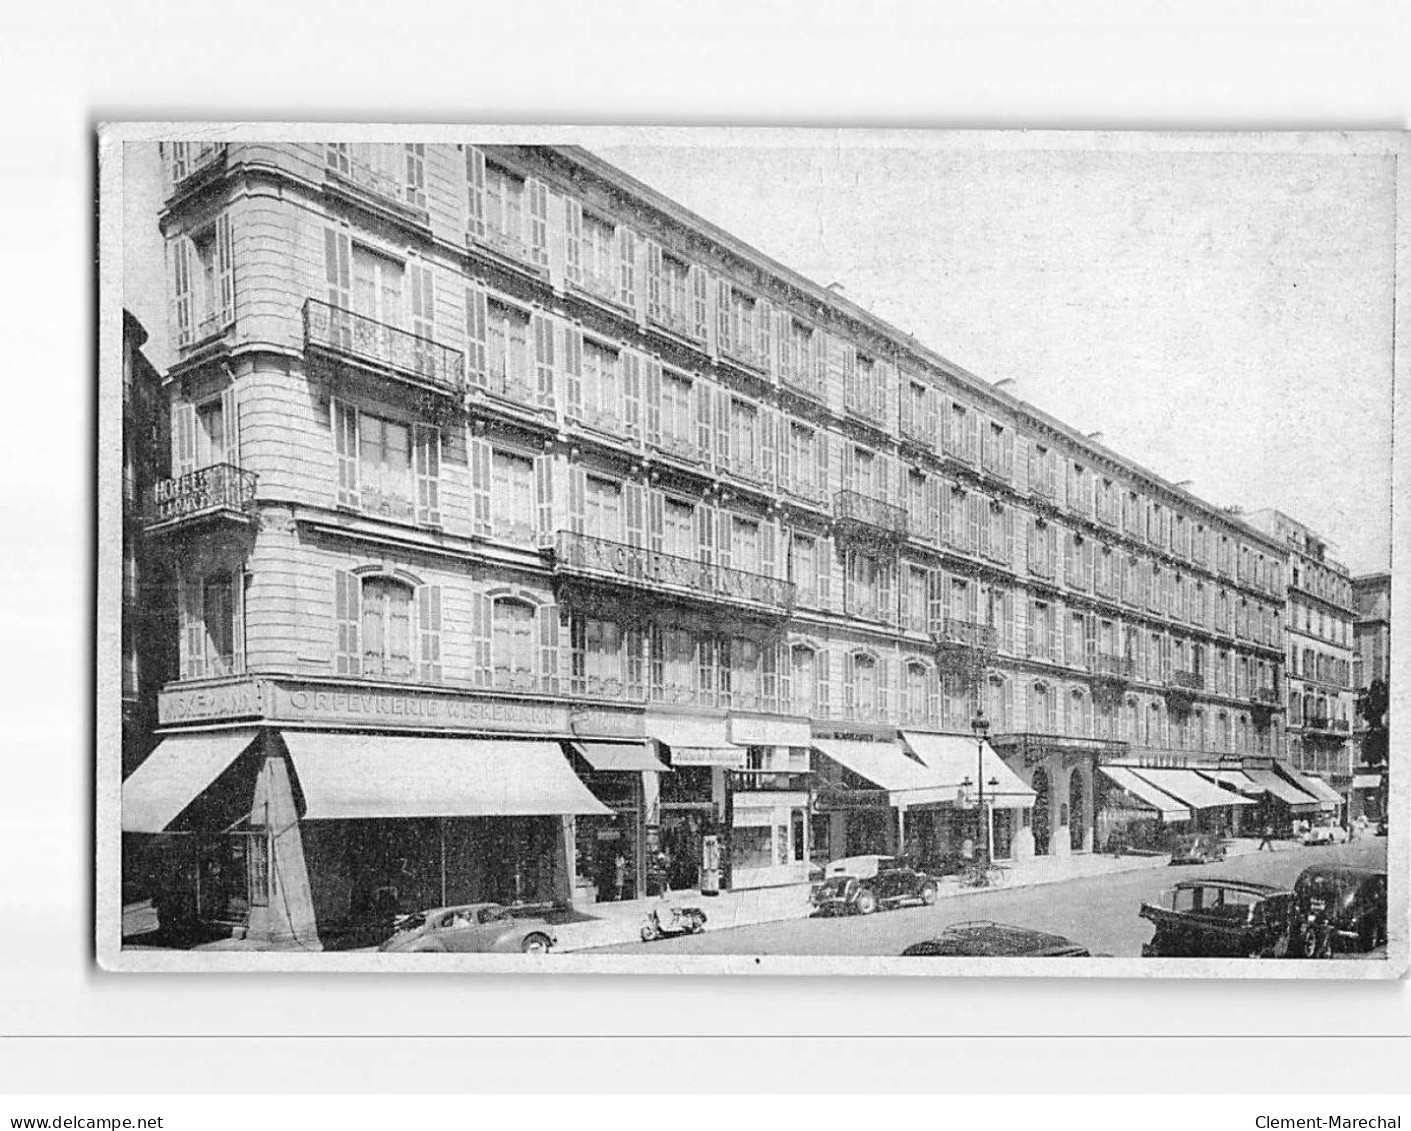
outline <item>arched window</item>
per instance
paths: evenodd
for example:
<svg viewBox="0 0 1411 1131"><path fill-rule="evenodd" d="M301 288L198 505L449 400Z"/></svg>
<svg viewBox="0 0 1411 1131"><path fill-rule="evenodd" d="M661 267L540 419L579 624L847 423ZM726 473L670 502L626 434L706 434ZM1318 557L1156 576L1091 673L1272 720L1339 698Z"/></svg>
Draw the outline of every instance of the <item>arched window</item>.
<svg viewBox="0 0 1411 1131"><path fill-rule="evenodd" d="M525 601L508 598L499 598L494 603L493 612L492 645L493 684L500 690L531 691L535 689L535 608Z"/></svg>
<svg viewBox="0 0 1411 1131"><path fill-rule="evenodd" d="M932 725L935 721L931 716L931 674L923 663L913 661L907 664L905 671L905 684L904 717L908 723L920 725Z"/></svg>
<svg viewBox="0 0 1411 1131"><path fill-rule="evenodd" d="M1088 700L1081 689L1074 689L1068 699L1067 730L1070 735L1079 736L1086 736L1090 735L1091 725Z"/></svg>
<svg viewBox="0 0 1411 1131"><path fill-rule="evenodd" d="M1221 751L1230 751L1232 747L1229 717L1226 712L1220 711L1216 719L1216 738L1217 748Z"/></svg>
<svg viewBox="0 0 1411 1131"><path fill-rule="evenodd" d="M850 685L853 712L854 718L867 719L874 718L877 712L878 690L878 664L876 659L868 653L854 653L851 658L852 678Z"/></svg>
<svg viewBox="0 0 1411 1131"><path fill-rule="evenodd" d="M968 729L974 714L972 687L969 681L956 674L948 673L942 677L944 723L952 728Z"/></svg>
<svg viewBox="0 0 1411 1131"><path fill-rule="evenodd" d="M1130 742L1140 742L1139 724L1140 716L1139 705L1135 697L1130 697L1124 702L1122 720L1122 740Z"/></svg>
<svg viewBox="0 0 1411 1131"><path fill-rule="evenodd" d="M363 674L408 679L414 672L412 657L412 624L413 590L409 584L392 577L375 576L362 579L361 587L362 627L362 658Z"/></svg>

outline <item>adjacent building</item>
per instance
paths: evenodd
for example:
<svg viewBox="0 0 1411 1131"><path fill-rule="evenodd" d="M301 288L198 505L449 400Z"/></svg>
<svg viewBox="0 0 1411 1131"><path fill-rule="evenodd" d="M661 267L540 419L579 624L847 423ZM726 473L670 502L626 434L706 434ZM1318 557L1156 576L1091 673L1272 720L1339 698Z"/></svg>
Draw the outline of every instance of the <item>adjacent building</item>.
<svg viewBox="0 0 1411 1131"><path fill-rule="evenodd" d="M1067 853L1198 826L1236 828L1243 811L1320 805L1281 770L1289 547L1286 538L1213 506L969 372L580 149L432 144L166 144L170 192L162 213L178 359L168 374L171 475L154 486L144 535L175 571L180 669L161 695L162 746L125 785L124 826L180 859L188 913L268 938L323 943L367 916L477 898L524 905L630 898L663 887L776 885L806 879L809 861L897 848L942 855L981 838L1000 857Z"/></svg>
<svg viewBox="0 0 1411 1131"><path fill-rule="evenodd" d="M1352 816L1376 820L1386 816L1389 720L1391 575L1383 571L1352 578L1352 600L1355 607L1353 681L1360 702L1354 734L1354 751L1358 759L1353 778Z"/></svg>

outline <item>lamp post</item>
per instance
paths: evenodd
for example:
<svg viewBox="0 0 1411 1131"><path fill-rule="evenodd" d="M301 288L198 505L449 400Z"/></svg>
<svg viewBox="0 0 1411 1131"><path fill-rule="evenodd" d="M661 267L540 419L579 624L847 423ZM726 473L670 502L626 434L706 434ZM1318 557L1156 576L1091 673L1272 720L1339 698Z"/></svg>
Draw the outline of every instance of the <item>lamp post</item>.
<svg viewBox="0 0 1411 1131"><path fill-rule="evenodd" d="M988 865L990 856L989 833L989 824L985 811L985 784L983 766L984 743L991 725L980 708L972 720L971 727L977 741L977 754L978 814L981 825L980 850L980 859L983 864Z"/></svg>

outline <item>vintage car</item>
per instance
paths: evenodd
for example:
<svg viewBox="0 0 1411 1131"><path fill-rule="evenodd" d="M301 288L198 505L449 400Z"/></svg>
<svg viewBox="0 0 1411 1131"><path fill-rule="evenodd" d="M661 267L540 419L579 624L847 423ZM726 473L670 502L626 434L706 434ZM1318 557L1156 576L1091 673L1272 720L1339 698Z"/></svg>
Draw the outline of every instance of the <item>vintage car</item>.
<svg viewBox="0 0 1411 1131"><path fill-rule="evenodd" d="M1294 893L1274 885L1234 879L1203 878L1185 881L1163 892L1158 903L1142 903L1139 915L1155 924L1154 936L1142 949L1143 957L1281 957L1287 953L1289 938L1289 915Z"/></svg>
<svg viewBox="0 0 1411 1131"><path fill-rule="evenodd" d="M407 916L397 921L394 934L379 947L380 951L394 953L546 953L557 941L548 924L542 920L529 918L515 919L506 907L493 903L476 903L428 910Z"/></svg>
<svg viewBox="0 0 1411 1131"><path fill-rule="evenodd" d="M1320 824L1311 827L1301 834L1300 843L1304 845L1323 845L1348 843L1348 830L1337 824Z"/></svg>
<svg viewBox="0 0 1411 1131"><path fill-rule="evenodd" d="M913 944L902 952L903 957L1090 957L1091 953L1086 947L1062 936L1023 927L981 920L964 922L948 927L940 936Z"/></svg>
<svg viewBox="0 0 1411 1131"><path fill-rule="evenodd" d="M1329 956L1336 950L1372 950L1385 944L1387 936L1387 874L1383 871L1340 865L1316 865L1305 868L1294 883L1293 893L1291 949L1294 954L1308 958Z"/></svg>
<svg viewBox="0 0 1411 1131"><path fill-rule="evenodd" d="M1216 835L1207 833L1183 835L1173 845L1170 863L1174 865L1205 864L1223 861L1226 856L1226 842Z"/></svg>
<svg viewBox="0 0 1411 1131"><path fill-rule="evenodd" d="M817 915L851 914L869 914L880 908L892 908L909 903L933 905L938 897L938 884L934 878L903 860L891 856L867 855L833 861L826 867L824 880L812 888L811 899Z"/></svg>
<svg viewBox="0 0 1411 1131"><path fill-rule="evenodd" d="M1379 821L1375 833L1376 836L1383 837L1388 835L1388 822L1386 816L1382 816Z"/></svg>

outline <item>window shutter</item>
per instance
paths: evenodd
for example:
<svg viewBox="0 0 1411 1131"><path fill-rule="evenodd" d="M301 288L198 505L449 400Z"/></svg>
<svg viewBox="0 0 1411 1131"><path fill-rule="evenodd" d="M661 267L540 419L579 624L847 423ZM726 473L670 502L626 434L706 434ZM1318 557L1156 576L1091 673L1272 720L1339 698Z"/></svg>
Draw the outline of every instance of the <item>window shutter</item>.
<svg viewBox="0 0 1411 1131"><path fill-rule="evenodd" d="M952 544L956 536L953 530L953 517L954 497L956 488L942 481L938 481L940 496L940 536L943 543Z"/></svg>
<svg viewBox="0 0 1411 1131"><path fill-rule="evenodd" d="M968 414L969 434L967 440L967 458L973 461L977 460L979 455L979 443L981 419L979 413L973 410Z"/></svg>
<svg viewBox="0 0 1411 1131"><path fill-rule="evenodd" d="M875 458L876 482L877 499L884 504L889 504L892 496L892 462L889 456L884 453L879 453Z"/></svg>
<svg viewBox="0 0 1411 1131"><path fill-rule="evenodd" d="M900 612L900 625L905 630L909 630L911 626L911 582L912 572L909 566L903 566L899 569L898 586L898 600Z"/></svg>
<svg viewBox="0 0 1411 1131"><path fill-rule="evenodd" d="M878 418L890 427L895 423L898 414L892 409L898 397L898 370L891 362L882 362L877 365L878 373L876 390Z"/></svg>
<svg viewBox="0 0 1411 1131"><path fill-rule="evenodd" d="M662 255L660 244L648 238L646 242L647 258L647 317L658 321L661 317Z"/></svg>
<svg viewBox="0 0 1411 1131"><path fill-rule="evenodd" d="M236 314L235 305L235 271L233 251L232 223L229 212L222 212L216 223L216 253L218 313L221 329L234 324Z"/></svg>
<svg viewBox="0 0 1411 1131"><path fill-rule="evenodd" d="M844 698L844 708L848 717L852 717L856 709L856 689L853 676L854 662L854 656L850 651L843 654L842 675Z"/></svg>
<svg viewBox="0 0 1411 1131"><path fill-rule="evenodd" d="M926 387L924 395L925 425L925 434L935 450L939 451L941 447L941 439L939 433L940 391L933 387Z"/></svg>
<svg viewBox="0 0 1411 1131"><path fill-rule="evenodd" d="M850 615L856 613L856 601L854 583L857 567L857 551L849 549L843 552L843 589L844 611Z"/></svg>
<svg viewBox="0 0 1411 1131"><path fill-rule="evenodd" d="M777 464L782 447L779 441L778 431L781 420L772 407L760 404L757 419L760 435L759 451L762 462L761 470L765 484L772 487L776 481Z"/></svg>
<svg viewBox="0 0 1411 1131"><path fill-rule="evenodd" d="M582 411L582 362L583 340L581 325L571 324L565 327L566 383L567 398L566 415L573 419L581 419Z"/></svg>
<svg viewBox="0 0 1411 1131"><path fill-rule="evenodd" d="M792 352L792 319L785 311L778 311L774 314L776 319L775 334L775 372L780 379L789 380L796 380L801 376L807 381L809 358L797 358L799 372L795 373Z"/></svg>
<svg viewBox="0 0 1411 1131"><path fill-rule="evenodd" d="M163 149L168 162L168 172L170 185L174 186L188 175L189 167L189 161L188 154L189 144L185 142L160 143L159 148Z"/></svg>
<svg viewBox="0 0 1411 1131"><path fill-rule="evenodd" d="M170 261L172 330L177 346L182 347L191 344L194 338L194 331L190 275L190 259L191 255L189 242L185 236L179 235L168 241Z"/></svg>
<svg viewBox="0 0 1411 1131"><path fill-rule="evenodd" d="M633 230L624 226L618 226L617 235L619 270L619 300L625 305L635 310L637 304L636 283L636 236Z"/></svg>
<svg viewBox="0 0 1411 1131"><path fill-rule="evenodd" d="M195 406L189 403L180 403L172 407L171 441L172 445L172 475L178 478L195 471Z"/></svg>
<svg viewBox="0 0 1411 1131"><path fill-rule="evenodd" d="M438 683L442 682L441 637L442 614L441 609L441 587L437 585L421 585L417 591L417 606L420 642L420 680L425 683Z"/></svg>
<svg viewBox="0 0 1411 1131"><path fill-rule="evenodd" d="M569 471L569 515L570 531L581 535L584 531L585 516L586 473L582 467L570 466Z"/></svg>
<svg viewBox="0 0 1411 1131"><path fill-rule="evenodd" d="M628 480L624 485L624 499L626 514L627 543L634 547L643 547L645 543L645 504L642 484Z"/></svg>
<svg viewBox="0 0 1411 1131"><path fill-rule="evenodd" d="M938 634L944 631L948 578L943 570L936 569L928 572L927 584L928 592L928 629L933 634Z"/></svg>
<svg viewBox="0 0 1411 1131"><path fill-rule="evenodd" d="M664 496L660 490L647 489L647 503L648 511L647 518L648 548L655 553L662 553L664 542Z"/></svg>
<svg viewBox="0 0 1411 1131"><path fill-rule="evenodd" d="M878 562L878 600L879 610L883 623L891 625L896 624L897 606L895 594L896 570L895 561L886 560Z"/></svg>
<svg viewBox="0 0 1411 1131"><path fill-rule="evenodd" d="M775 646L775 667L777 672L779 707L780 714L793 714L792 662L792 649L787 642L781 641Z"/></svg>
<svg viewBox="0 0 1411 1131"><path fill-rule="evenodd" d="M335 673L342 675L361 675L361 649L359 640L361 623L361 581L357 576L347 571L335 571L335 600L334 605L335 627Z"/></svg>
<svg viewBox="0 0 1411 1131"><path fill-rule="evenodd" d="M732 559L733 524L734 518L733 513L721 507L717 512L717 530L716 547L718 564L725 569L731 568Z"/></svg>
<svg viewBox="0 0 1411 1131"><path fill-rule="evenodd" d="M568 280L574 283L582 283L582 209L579 201L571 197L565 197L565 273Z"/></svg>
<svg viewBox="0 0 1411 1131"><path fill-rule="evenodd" d="M695 405L697 422L697 445L700 457L708 463L711 459L713 430L712 425L713 391L708 382L698 377L692 384L692 393Z"/></svg>
<svg viewBox="0 0 1411 1131"><path fill-rule="evenodd" d="M232 618L231 630L232 650L232 673L243 673L245 669L245 589L250 576L243 568L232 572L231 614Z"/></svg>
<svg viewBox="0 0 1411 1131"><path fill-rule="evenodd" d="M906 379L899 398L899 419L901 432L908 435L912 434L918 430L918 426L921 422L915 419L914 405L911 393L910 381Z"/></svg>
<svg viewBox="0 0 1411 1131"><path fill-rule="evenodd" d="M555 326L551 316L537 312L533 317L533 329L535 349L538 407L552 410L555 402Z"/></svg>
<svg viewBox="0 0 1411 1131"><path fill-rule="evenodd" d="M465 293L467 366L473 383L482 386L486 385L488 370L486 340L488 315L486 294L483 288L477 285L467 288Z"/></svg>
<svg viewBox="0 0 1411 1131"><path fill-rule="evenodd" d="M700 503L695 508L695 513L699 561L708 566L713 565L714 557L715 531L716 527L714 509L706 503Z"/></svg>
<svg viewBox="0 0 1411 1131"><path fill-rule="evenodd" d="M730 284L722 279L717 281L717 348L721 351L728 351L731 347L731 330L730 325L732 309Z"/></svg>
<svg viewBox="0 0 1411 1131"><path fill-rule="evenodd" d="M840 351L843 373L845 404L850 407L857 406L857 356L855 347L849 342L842 342Z"/></svg>
<svg viewBox="0 0 1411 1131"><path fill-rule="evenodd" d="M417 487L417 522L438 527L441 523L441 514L439 500L439 479L441 459L441 439L440 428L419 424L415 426L415 452Z"/></svg>
<svg viewBox="0 0 1411 1131"><path fill-rule="evenodd" d="M931 726L939 726L941 715L940 686L940 679L939 672L927 666L925 670L925 680L927 691L927 723Z"/></svg>
<svg viewBox="0 0 1411 1131"><path fill-rule="evenodd" d="M855 468L855 448L853 444L845 440L842 449L842 490L856 491Z"/></svg>
<svg viewBox="0 0 1411 1131"><path fill-rule="evenodd" d="M1012 567L1017 566L1016 545L1016 514L1014 506L1005 506L1004 511L1003 522L1005 542L1003 560Z"/></svg>
<svg viewBox="0 0 1411 1131"><path fill-rule="evenodd" d="M877 717L884 722L889 719L891 714L891 698L892 670L893 662L891 657L883 656L877 662L877 688L876 709Z"/></svg>
<svg viewBox="0 0 1411 1131"><path fill-rule="evenodd" d="M832 539L825 536L817 540L818 561L816 570L818 602L821 609L828 610L831 606L832 579L835 566L835 558Z"/></svg>
<svg viewBox="0 0 1411 1131"><path fill-rule="evenodd" d="M761 568L765 576L776 579L779 575L777 556L777 521L773 519L765 519L760 522L761 556Z"/></svg>
<svg viewBox="0 0 1411 1131"><path fill-rule="evenodd" d="M471 635L472 641L472 681L478 687L489 687L492 681L492 665L491 648L493 624L492 602L486 594L477 592L472 597Z"/></svg>
<svg viewBox="0 0 1411 1131"><path fill-rule="evenodd" d="M344 310L351 309L351 239L346 231L331 227L325 229L325 261L328 302L334 307Z"/></svg>
<svg viewBox="0 0 1411 1131"><path fill-rule="evenodd" d="M708 338L709 324L708 275L704 268L693 264L689 269L689 279L692 303L692 320L695 336L703 345Z"/></svg>
<svg viewBox="0 0 1411 1131"><path fill-rule="evenodd" d="M241 466L240 447L239 403L233 384L222 391L222 399L223 443L226 463L237 467Z"/></svg>
<svg viewBox="0 0 1411 1131"><path fill-rule="evenodd" d="M529 207L530 257L532 262L542 267L547 267L549 259L548 218L548 189L544 183L536 179L528 179L526 186Z"/></svg>
<svg viewBox="0 0 1411 1131"><path fill-rule="evenodd" d="M1007 479L1012 479L1014 475L1015 459L1015 436L1012 428L1007 427L1002 431L1001 447L1002 474Z"/></svg>
<svg viewBox="0 0 1411 1131"><path fill-rule="evenodd" d="M831 489L831 463L829 434L820 428L815 435L814 449L815 453L818 491L826 497Z"/></svg>
<svg viewBox="0 0 1411 1131"><path fill-rule="evenodd" d="M468 440L472 499L472 533L479 536L489 536L492 532L490 499L491 485L491 449L489 441L482 436L470 436Z"/></svg>
<svg viewBox="0 0 1411 1131"><path fill-rule="evenodd" d="M333 426L338 470L338 505L355 508L360 507L358 414L354 408L344 402L334 401L332 405Z"/></svg>
<svg viewBox="0 0 1411 1131"><path fill-rule="evenodd" d="M825 649L821 649L815 655L815 706L818 713L821 717L828 717L831 713L830 653Z"/></svg>
<svg viewBox="0 0 1411 1131"><path fill-rule="evenodd" d="M715 418L716 438L716 468L727 469L731 466L730 432L731 395L727 388L717 388L715 392L716 408Z"/></svg>
<svg viewBox="0 0 1411 1131"><path fill-rule="evenodd" d="M642 358L636 351L624 349L621 354L622 371L623 411L627 434L634 440L640 442L642 435Z"/></svg>
<svg viewBox="0 0 1411 1131"><path fill-rule="evenodd" d="M940 409L942 416L942 423L941 434L942 448L946 453L957 453L957 435L956 437L954 402L949 396L941 396L940 401Z"/></svg>
<svg viewBox="0 0 1411 1131"><path fill-rule="evenodd" d="M411 295L412 333L419 337L430 339L434 337L434 299L431 265L413 261L409 266Z"/></svg>
<svg viewBox="0 0 1411 1131"><path fill-rule="evenodd" d="M980 545L981 511L984 501L977 492L970 492L968 496L967 518L968 524L968 548L973 552L977 552Z"/></svg>
<svg viewBox="0 0 1411 1131"><path fill-rule="evenodd" d="M646 442L657 446L661 441L661 400L662 366L657 358L647 358L645 362Z"/></svg>
<svg viewBox="0 0 1411 1131"><path fill-rule="evenodd" d="M829 350L827 335L821 330L815 330L812 336L811 343L817 395L822 398L827 398L828 382Z"/></svg>
<svg viewBox="0 0 1411 1131"><path fill-rule="evenodd" d="M1015 630L1015 593L1011 590L1005 590L1002 596L1002 616L1001 647L1013 652L1015 648L1016 635Z"/></svg>
<svg viewBox="0 0 1411 1131"><path fill-rule="evenodd" d="M469 233L478 238L485 237L485 182L486 178L484 153L475 146L466 146L466 168L468 213L467 225Z"/></svg>
<svg viewBox="0 0 1411 1131"><path fill-rule="evenodd" d="M182 570L182 587L185 648L182 667L185 679L199 679L205 676L205 640L203 579L190 570Z"/></svg>
<svg viewBox="0 0 1411 1131"><path fill-rule="evenodd" d="M772 305L768 300L761 298L756 307L757 349L760 361L760 366L765 372L773 374L775 370L775 362L773 341L774 313Z"/></svg>
<svg viewBox="0 0 1411 1131"><path fill-rule="evenodd" d="M541 546L551 546L554 542L554 533L553 483L554 461L553 456L546 453L535 457L536 522Z"/></svg>
<svg viewBox="0 0 1411 1131"><path fill-rule="evenodd" d="M777 486L781 490L791 490L793 482L793 426L787 414L779 411L775 416L774 424L775 442L775 470Z"/></svg>
<svg viewBox="0 0 1411 1131"><path fill-rule="evenodd" d="M537 610L540 655L539 660L540 685L543 692L552 695L559 694L559 608L555 603L542 603Z"/></svg>

